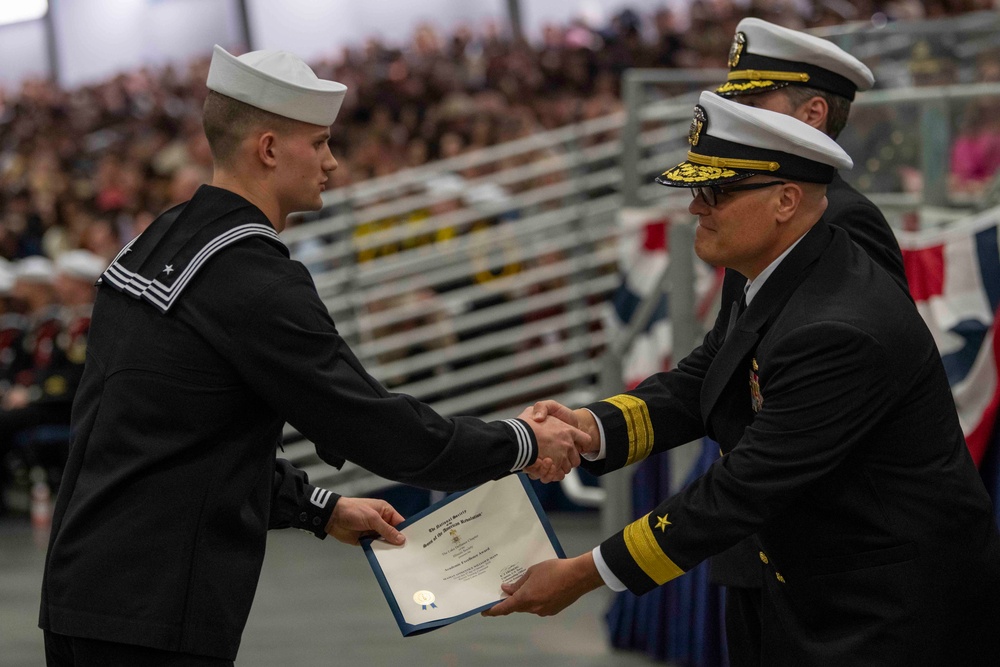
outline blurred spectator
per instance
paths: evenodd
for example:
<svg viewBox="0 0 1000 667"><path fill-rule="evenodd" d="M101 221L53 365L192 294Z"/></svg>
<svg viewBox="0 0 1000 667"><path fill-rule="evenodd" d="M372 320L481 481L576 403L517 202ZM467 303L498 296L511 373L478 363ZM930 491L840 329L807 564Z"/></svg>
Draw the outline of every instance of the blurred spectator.
<svg viewBox="0 0 1000 667"><path fill-rule="evenodd" d="M57 312L54 300L52 263L44 258L35 256L18 261L13 267L13 278L10 296L10 308L24 315L16 329L4 331L4 339L10 338L10 346L2 351L10 362L5 368L6 376L3 382L3 393L0 397L0 464L0 491L5 489L10 469L25 471L28 466L7 466L7 456L15 442L15 436L31 422L20 422L15 419L31 401L29 386L33 386L34 370L37 362L47 363L59 330ZM14 414L7 428L3 428L2 423L7 413ZM0 498L0 512L5 508Z"/></svg>
<svg viewBox="0 0 1000 667"><path fill-rule="evenodd" d="M18 352L19 359L16 365L11 385L0 400L0 407L5 410L23 407L32 399L31 388L35 386L37 370L47 368L52 360L57 338L62 328L59 308L54 287L55 270L52 261L40 256L33 256L18 261L13 269L15 273L12 294L13 307L26 315L26 324Z"/></svg>
<svg viewBox="0 0 1000 667"><path fill-rule="evenodd" d="M27 189L21 189L11 195L2 208L2 226L0 226L0 246L5 257L11 259L37 254L41 251L42 222L37 210L32 204L32 195Z"/></svg>
<svg viewBox="0 0 1000 667"><path fill-rule="evenodd" d="M61 255L54 264L37 257L23 260L17 270L15 292L33 315L32 324L20 341L31 365L17 374L16 383L4 393L0 410L0 462L13 449L17 449L14 467L23 473L36 467L46 471L59 471L64 464L68 446L70 415L73 398L81 377L86 354L86 342L95 292L94 283L108 264L103 258L83 250L74 250ZM47 481L54 488L58 486L57 472L50 472Z"/></svg>
<svg viewBox="0 0 1000 667"><path fill-rule="evenodd" d="M406 293L396 292L372 296L366 300L365 311L360 319L363 340L378 340L383 351L377 355L378 364L384 366L453 345L458 340L452 328L452 314L438 295L430 288L419 288ZM415 370L391 373L381 379L390 388L429 379L450 369L444 362ZM405 333L410 335L397 339L391 337Z"/></svg>
<svg viewBox="0 0 1000 667"><path fill-rule="evenodd" d="M984 97L970 101L966 108L965 115L951 150L951 187L958 192L982 193L997 177L1000 170L1000 97ZM977 61L976 81L980 83L1000 83L1000 50L993 49L980 55Z"/></svg>
<svg viewBox="0 0 1000 667"><path fill-rule="evenodd" d="M13 289L15 281L15 269L9 261L0 259L0 398L11 387L18 372L27 365L26 356L23 352L22 341L27 324L27 318L13 306Z"/></svg>
<svg viewBox="0 0 1000 667"><path fill-rule="evenodd" d="M958 59L947 45L940 41L923 39L917 42L912 49L908 66L911 77L911 84L915 86L935 86L953 84L957 82L956 76Z"/></svg>
<svg viewBox="0 0 1000 667"><path fill-rule="evenodd" d="M169 187L169 198L167 202L167 208L190 200L201 185L208 183L211 179L211 171L197 164L186 164L174 170Z"/></svg>
<svg viewBox="0 0 1000 667"><path fill-rule="evenodd" d="M962 125L952 146L950 161L952 190L978 193L984 189L1000 169L1000 98L981 98L972 101L968 104Z"/></svg>

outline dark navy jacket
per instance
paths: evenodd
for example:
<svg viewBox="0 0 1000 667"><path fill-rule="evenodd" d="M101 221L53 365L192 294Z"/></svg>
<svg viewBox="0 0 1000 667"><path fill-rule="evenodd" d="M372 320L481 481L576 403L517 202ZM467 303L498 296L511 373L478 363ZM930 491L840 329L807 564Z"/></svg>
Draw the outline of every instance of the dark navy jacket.
<svg viewBox="0 0 1000 667"><path fill-rule="evenodd" d="M56 633L234 659L256 588L268 527L297 526L320 534L337 498L308 485L303 474L275 457L285 421L314 443L321 458L337 466L346 458L383 477L435 489L458 490L501 476L533 462L537 449L530 429L520 420L487 423L471 418L446 419L411 397L389 393L366 372L337 331L305 267L292 259L259 208L227 191L204 185L189 203L166 213L124 251L103 276L94 311L83 378L73 409L74 437L55 513L43 587L40 626Z"/></svg>
<svg viewBox="0 0 1000 667"><path fill-rule="evenodd" d="M707 435L720 443L724 455L690 486L603 543L601 552L612 571L633 592L642 594L756 533L761 547L752 555L758 585L763 586L761 664L770 666L883 665L991 665L1000 653L1000 639L992 626L1000 615L1000 539L988 496L966 446L944 369L932 336L908 296L844 231L820 221L783 260L730 330L726 312L700 346L671 371L654 375L627 393L587 406L602 420L608 458L586 466L599 474Z"/></svg>

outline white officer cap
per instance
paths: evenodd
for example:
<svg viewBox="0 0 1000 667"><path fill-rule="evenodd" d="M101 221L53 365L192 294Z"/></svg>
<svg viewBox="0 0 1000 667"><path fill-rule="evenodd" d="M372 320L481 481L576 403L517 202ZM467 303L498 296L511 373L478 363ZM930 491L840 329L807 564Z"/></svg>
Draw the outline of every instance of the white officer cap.
<svg viewBox="0 0 1000 667"><path fill-rule="evenodd" d="M472 206L486 206L504 203L508 200L510 196L506 189L502 186L494 183L481 183L470 187L463 193L463 201Z"/></svg>
<svg viewBox="0 0 1000 667"><path fill-rule="evenodd" d="M425 185L426 193L436 199L447 199L460 198L466 190L467 186L465 179L461 176L457 174L446 172L434 176L426 181Z"/></svg>
<svg viewBox="0 0 1000 667"><path fill-rule="evenodd" d="M320 126L328 126L333 123L338 113L347 89L342 83L319 79L309 66L298 57L288 52L267 50L252 51L237 58L215 44L206 85L211 90L258 108L285 117Z"/></svg>
<svg viewBox="0 0 1000 667"><path fill-rule="evenodd" d="M53 264L48 258L40 256L30 256L15 262L14 266L15 280L18 281L40 284L52 284L54 275Z"/></svg>
<svg viewBox="0 0 1000 667"><path fill-rule="evenodd" d="M725 99L711 92L701 92L689 133L690 150L685 161L656 178L657 183L675 187L690 187L720 184L742 180L756 174L770 174L794 181L830 183L837 169L850 169L853 165L851 158L835 141L822 132L798 120L783 114L747 106Z"/></svg>
<svg viewBox="0 0 1000 667"><path fill-rule="evenodd" d="M755 18L745 18L738 23L730 51L728 81L714 92L726 97L770 91L790 85L804 86L827 91L853 101L856 91L870 90L874 83L873 73L862 62L827 40L783 27Z"/></svg>
<svg viewBox="0 0 1000 667"><path fill-rule="evenodd" d="M105 259L91 252L84 250L72 250L63 253L56 258L55 263L56 273L91 282L95 282L102 274L109 264Z"/></svg>

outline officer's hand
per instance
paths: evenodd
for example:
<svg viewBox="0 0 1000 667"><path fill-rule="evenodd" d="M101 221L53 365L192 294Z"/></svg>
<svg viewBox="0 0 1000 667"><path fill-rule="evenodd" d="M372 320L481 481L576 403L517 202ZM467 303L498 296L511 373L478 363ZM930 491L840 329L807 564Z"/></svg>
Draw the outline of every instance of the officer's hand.
<svg viewBox="0 0 1000 667"><path fill-rule="evenodd" d="M579 421L575 412L571 409L553 400L543 400L535 403L533 407L532 418L537 422L543 422L547 417L551 416L572 426L579 428Z"/></svg>
<svg viewBox="0 0 1000 667"><path fill-rule="evenodd" d="M552 460L547 458L538 458L533 465L524 468L523 470L532 480L540 480L544 483L548 483L560 481L565 478L565 474L558 470Z"/></svg>
<svg viewBox="0 0 1000 667"><path fill-rule="evenodd" d="M590 446L590 435L553 417L540 422L533 420L534 407L528 407L519 416L533 429L538 445L538 453L536 461L528 470L530 475L533 470L545 481L555 481L580 464L579 450ZM542 464L546 466L545 473L539 474ZM547 458L550 463L544 463Z"/></svg>
<svg viewBox="0 0 1000 667"><path fill-rule="evenodd" d="M603 585L603 581L594 563L592 553L588 552L573 559L557 559L547 560L530 567L520 579L512 584L503 584L501 588L509 597L482 613L483 616L501 616L516 612L526 612L544 616L557 614L585 594Z"/></svg>
<svg viewBox="0 0 1000 667"><path fill-rule="evenodd" d="M532 417L539 424L549 417L555 418L583 431L590 436L589 441L578 441L578 448L581 453L591 453L596 454L600 451L601 445L600 432L593 414L588 410L581 408L573 410L553 400L545 400L537 402L534 406Z"/></svg>
<svg viewBox="0 0 1000 667"><path fill-rule="evenodd" d="M390 504L383 500L364 498L340 497L326 526L326 533L347 544L357 545L361 537L376 534L386 539L391 544L402 545L405 541L405 537L393 527L405 520Z"/></svg>

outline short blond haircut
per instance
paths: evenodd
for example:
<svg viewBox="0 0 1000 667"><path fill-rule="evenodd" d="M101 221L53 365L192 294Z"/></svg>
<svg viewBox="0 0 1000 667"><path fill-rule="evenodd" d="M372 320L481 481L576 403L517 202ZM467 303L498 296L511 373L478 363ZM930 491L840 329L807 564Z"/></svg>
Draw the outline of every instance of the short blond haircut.
<svg viewBox="0 0 1000 667"><path fill-rule="evenodd" d="M272 129L278 131L284 130L295 122L282 116L263 110L214 91L210 90L203 106L203 126L213 157L217 163L223 166L231 165L239 146L251 133Z"/></svg>

